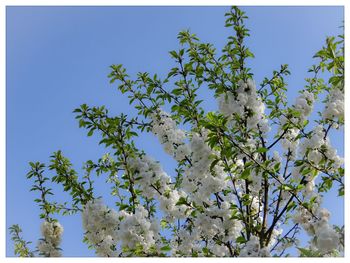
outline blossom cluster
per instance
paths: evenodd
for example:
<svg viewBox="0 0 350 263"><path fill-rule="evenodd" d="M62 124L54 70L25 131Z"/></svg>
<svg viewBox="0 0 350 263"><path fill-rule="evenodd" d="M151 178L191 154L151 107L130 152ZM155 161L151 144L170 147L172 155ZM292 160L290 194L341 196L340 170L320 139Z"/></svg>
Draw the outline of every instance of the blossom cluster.
<svg viewBox="0 0 350 263"><path fill-rule="evenodd" d="M184 205L175 205L181 197L186 198L186 195L184 191L179 191L171 186L171 179L169 175L163 170L159 163L154 160L148 156L144 155L137 158L129 158L128 163L133 172L135 176L139 178L136 182L137 186L142 192L143 196L150 198L157 198L159 201L160 207L165 213L168 219L181 218L185 216L185 211L187 207Z"/></svg>
<svg viewBox="0 0 350 263"><path fill-rule="evenodd" d="M121 242L121 247L125 249L134 249L138 246L142 246L142 247L146 253L158 240L158 221L149 222L147 210L142 205L138 205L135 210L135 213L130 213L124 210L116 212L115 210L111 209L104 205L100 199L97 200L89 201L85 206L82 214L83 224L85 231L85 236L88 241L96 250L97 255L101 256L110 257L117 256L117 250L118 242Z"/></svg>
<svg viewBox="0 0 350 263"><path fill-rule="evenodd" d="M102 256L106 256L110 257L115 255L114 251L112 247L114 243L118 240L118 235L117 237L116 231L119 221L119 216L117 212L109 208L103 204L101 200L97 199L98 200L89 201L85 206L82 215L83 227L85 231L85 236L89 243L94 246L97 255Z"/></svg>
<svg viewBox="0 0 350 263"><path fill-rule="evenodd" d="M327 135L325 130L322 125L317 125L311 134L310 138L306 138L301 144L300 149L299 147L301 157L307 155L307 159L313 166L318 167L320 166L320 162L324 159L332 164L327 167L328 171L334 171L341 167L343 163L343 159L337 154L337 150L332 146L329 138Z"/></svg>
<svg viewBox="0 0 350 263"><path fill-rule="evenodd" d="M313 215L304 207L300 206L297 211L294 215L293 220L296 223L300 224L307 233L312 237L311 248L313 250L319 251L321 254L325 254L330 253L334 250L341 250L340 243L340 237L338 233L333 229L329 223L330 213L327 209L320 207L321 199L317 198L315 204L312 209L314 215ZM315 215L318 217L313 216Z"/></svg>
<svg viewBox="0 0 350 263"><path fill-rule="evenodd" d="M285 128L280 130L280 135L284 134L281 140L281 145L284 150L288 151L290 155L289 159L295 159L297 153L297 149L299 144L299 140L298 136L300 132L300 127L312 112L314 100L315 100L314 96L310 91L304 90L296 99L295 105L294 103L293 108L299 114L289 118L284 115L280 115L280 123L283 128L287 123L292 127Z"/></svg>
<svg viewBox="0 0 350 263"><path fill-rule="evenodd" d="M43 256L50 257L59 257L61 256L61 252L59 248L59 244L60 245L63 232L63 228L59 222L55 221L50 222L48 221L44 221L41 226L41 233L43 237L44 238L40 239L37 246L39 251Z"/></svg>
<svg viewBox="0 0 350 263"><path fill-rule="evenodd" d="M306 90L303 90L300 95L296 98L296 101L293 108L301 114L297 117L301 123L307 119L307 118L311 113L313 109L313 105L315 100L314 94Z"/></svg>
<svg viewBox="0 0 350 263"><path fill-rule="evenodd" d="M186 156L189 155L189 149L184 142L186 135L184 131L176 127L176 122L172 119L170 115L164 111L158 109L155 113L151 115L152 123L152 133L158 136L159 141L163 146L165 152L171 155L178 161L184 160Z"/></svg>
<svg viewBox="0 0 350 263"><path fill-rule="evenodd" d="M235 243L236 239L240 236L243 229L242 221L231 218L232 213L230 199L232 200L232 196L228 197L224 197L224 201L218 207L211 202L209 207L205 208L204 211L197 211L196 216L191 218L191 224L186 225L178 231L177 235L175 235L171 241L172 255L175 256L191 256L194 252L200 256L204 256L203 251L204 246L209 252L218 257L231 256L228 244ZM206 240L206 244L203 244L202 239ZM216 236L216 239L211 238Z"/></svg>
<svg viewBox="0 0 350 263"><path fill-rule="evenodd" d="M336 149L332 147L329 137L326 134L326 132L322 125L318 125L312 132L309 138L305 138L301 143L299 149L299 155L302 159L306 158L306 161L303 166L299 166L294 167L292 171L292 175L294 179L298 180L302 179L301 175L302 171L301 169L311 168L311 169L316 171L318 173L308 174L303 175L304 181L307 182L303 191L304 196L311 196L314 194L315 184L315 180L319 171L325 170L329 173L336 172L338 168L340 168L344 161L337 153Z"/></svg>
<svg viewBox="0 0 350 263"><path fill-rule="evenodd" d="M159 222L153 218L152 223L148 217L148 212L141 204L136 207L135 213L128 213L124 210L119 212L122 219L120 221L117 233L122 243L122 246L131 249L135 248L137 245L141 245L144 251L147 252L153 246L154 246L159 238Z"/></svg>
<svg viewBox="0 0 350 263"><path fill-rule="evenodd" d="M335 87L336 88L331 89L325 108L322 114L323 118L327 120L331 120L338 121L343 119L344 117L344 94L340 89Z"/></svg>
<svg viewBox="0 0 350 263"><path fill-rule="evenodd" d="M227 180L225 180L227 176L222 167L219 163L210 169L213 158L216 154L208 145L206 141L208 133L205 129L202 129L200 133L193 133L190 141L191 165L186 168L184 172L185 175L182 182L182 187L194 202L198 203L207 202L212 194L222 191L227 185Z"/></svg>
<svg viewBox="0 0 350 263"><path fill-rule="evenodd" d="M264 113L265 109L265 105L260 98L257 93L256 86L252 79L248 79L247 82L240 80L237 84L237 88L234 93L225 93L221 94L218 98L219 107L219 111L229 118L233 117L235 115L245 119L247 122L247 129L255 129L259 128L262 133L267 133L270 129L268 121L265 117Z"/></svg>
<svg viewBox="0 0 350 263"><path fill-rule="evenodd" d="M188 156L190 163L185 169L181 185L181 190L171 188L171 179L162 169L160 165L151 158L144 155L127 161L136 177L141 178L135 182L140 188L146 197L156 197L159 201L159 207L164 213L168 222L172 222L172 218L191 218L192 225L184 225L173 238L171 242L172 255L191 255L194 251L200 256L203 252L203 245L201 241L201 237L208 239L207 248L210 252L217 256L229 256L229 251L226 242L234 242L241 233L243 227L241 221L232 219L231 202L235 199L231 194L224 197L225 201L220 202L219 206L215 205L213 199L214 194L223 191L227 186L227 175L220 164L211 167L212 159L218 154L210 148L206 142L208 134L207 130L203 129L199 132L195 133L193 132L188 145L190 152ZM187 202L197 204L201 206L205 204L201 211L183 204L176 204L182 196ZM159 127L158 133L167 135L173 133L163 125ZM221 246L211 239L212 236L216 236L222 242ZM188 215L195 210L197 216L193 217ZM176 125L171 128L177 130ZM177 242L180 238L181 242Z"/></svg>

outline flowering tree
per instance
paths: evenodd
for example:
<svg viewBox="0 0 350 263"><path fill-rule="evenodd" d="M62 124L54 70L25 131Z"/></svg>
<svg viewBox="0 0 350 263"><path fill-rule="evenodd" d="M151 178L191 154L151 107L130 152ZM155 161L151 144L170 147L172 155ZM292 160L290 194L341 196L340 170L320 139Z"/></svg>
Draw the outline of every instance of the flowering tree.
<svg viewBox="0 0 350 263"><path fill-rule="evenodd" d="M37 201L42 211L41 237L35 251L31 251L29 242L23 240L19 226L15 225L10 228L15 244L15 254L28 258L37 255L53 257L61 255L60 245L63 228L54 217L58 213L64 214L81 213L84 230L84 242L100 256L106 257L123 256L215 256L219 257L286 256L292 248L297 248L301 256L338 256L343 254L343 227L329 225L330 214L322 205L322 196L335 186L342 197L344 193L343 174L343 159L338 156L329 139L329 132L344 125L344 59L343 36L327 38L326 44L315 56L318 62L309 69L310 75L294 104L287 102L285 76L290 74L286 64L257 86L245 61L254 56L244 43L249 31L244 24L246 14L234 6L227 14L226 26L234 29L219 57L211 43L201 43L197 37L188 31L179 32L178 39L183 48L169 53L177 64L164 80L146 73L138 73L135 79L129 77L122 65L111 65L110 82L119 84L118 89L125 94L138 111L138 117L130 118L126 115L110 116L106 107L91 107L84 104L74 110L80 126L88 130L88 136L98 133L102 138L100 142L112 151L95 162L89 159L84 165L85 175L79 176L68 159L59 151L54 153L48 166L39 162L31 163L27 178L35 181L31 190L39 193ZM135 146L133 139L144 132L150 132L157 136L165 151L177 161L176 176L170 176L157 161ZM93 175L105 176L112 187L111 195L116 197L116 207L107 207L94 192ZM205 102L198 99L197 90L207 88L212 90L218 102L218 112L205 112L201 105ZM71 201L62 204L51 200L52 189L47 186L49 182L63 185L63 191L70 193ZM315 102L325 92L324 108L315 121L308 121ZM307 246L301 247L298 238L304 230L310 238ZM51 179L45 176L46 168L56 173ZM329 72L327 80L319 76L325 71ZM171 111L165 112L167 106Z"/></svg>

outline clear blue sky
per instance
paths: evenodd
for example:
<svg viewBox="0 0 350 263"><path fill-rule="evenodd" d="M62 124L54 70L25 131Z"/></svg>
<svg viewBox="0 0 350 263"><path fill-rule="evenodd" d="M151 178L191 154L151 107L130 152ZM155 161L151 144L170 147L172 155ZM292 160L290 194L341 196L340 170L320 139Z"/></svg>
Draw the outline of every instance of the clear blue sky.
<svg viewBox="0 0 350 263"><path fill-rule="evenodd" d="M202 40L213 43L220 50L231 30L224 28L224 13L230 8L226 7L7 7L7 185L7 227L13 224L18 224L23 228L25 240L32 240L35 245L40 235L39 209L33 201L37 194L29 191L32 182L25 179L29 161L39 161L47 163L52 152L61 149L79 172L85 160L96 160L108 151L98 145L99 137L95 136L87 138L85 130L79 128L71 110L86 102L90 106L106 105L113 114L124 112L134 115L135 111L128 104L127 99L116 90L116 86L111 87L107 77L110 65L122 63L132 75L139 71L146 71L164 76L174 64L168 55L168 51L180 48L176 38L178 31L188 28ZM247 43L256 57L251 63L256 82L260 83L264 76L271 76L271 72L282 64L289 64L292 75L287 78L289 85L289 97L293 103L298 91L304 86L308 67L314 63L312 56L324 43L326 36L340 34L343 17L343 7L243 7L249 17L247 24L251 31L251 37ZM75 216L59 218L65 229L62 247L65 256L83 256L95 255L80 241L83 239L80 214ZM175 163L162 153L155 137L148 135L137 141L137 145L162 162L165 169L171 174ZM326 199L324 204L332 213L332 223L343 224L343 201L335 199L334 195ZM332 133L332 141L343 156L343 132ZM109 186L103 186L103 180L99 180L99 193L104 194L106 203L112 204L113 200L108 199ZM7 256L13 256L13 245L7 230ZM208 109L216 109L213 99L209 98ZM58 200L70 200L68 195L59 195ZM61 188L54 187L57 193L61 193Z"/></svg>

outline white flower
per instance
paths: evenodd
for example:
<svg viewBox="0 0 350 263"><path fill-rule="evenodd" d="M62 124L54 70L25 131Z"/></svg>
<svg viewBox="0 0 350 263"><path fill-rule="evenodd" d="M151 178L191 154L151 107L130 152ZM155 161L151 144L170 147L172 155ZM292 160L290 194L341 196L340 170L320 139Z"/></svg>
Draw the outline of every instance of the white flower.
<svg viewBox="0 0 350 263"><path fill-rule="evenodd" d="M317 165L319 164L319 163L322 159L322 155L319 151L315 150L311 150L308 155L308 157L309 161Z"/></svg>
<svg viewBox="0 0 350 263"><path fill-rule="evenodd" d="M251 236L250 239L245 245L241 251L239 256L244 257L255 257L259 256L260 248L259 238L255 236Z"/></svg>
<svg viewBox="0 0 350 263"><path fill-rule="evenodd" d="M344 116L344 94L341 90L337 88L333 88L330 92L327 103L323 112L322 115L325 119L336 120L342 119Z"/></svg>
<svg viewBox="0 0 350 263"><path fill-rule="evenodd" d="M328 225L326 227L320 228L316 234L317 239L316 244L317 248L322 252L324 253L331 252L332 250L337 248L339 244L339 237L336 231L333 229Z"/></svg>
<svg viewBox="0 0 350 263"><path fill-rule="evenodd" d="M229 250L226 246L222 245L215 244L211 249L212 253L217 256L219 257L223 257L228 255L229 254Z"/></svg>
<svg viewBox="0 0 350 263"><path fill-rule="evenodd" d="M313 94L307 91L303 91L296 99L296 104L295 102L294 108L301 113L300 119L303 120L305 120L307 116L308 116L311 114L313 107L314 98Z"/></svg>
<svg viewBox="0 0 350 263"><path fill-rule="evenodd" d="M158 138L160 142L163 146L164 151L169 154L173 156L177 161L183 160L189 154L189 150L187 145L185 145L184 140L186 139L186 135L184 131L177 128L176 123L169 114L162 110L158 109L155 113L151 115L152 121L152 131Z"/></svg>
<svg viewBox="0 0 350 263"><path fill-rule="evenodd" d="M244 168L244 163L242 159L237 159L236 163L237 167L242 168L240 169Z"/></svg>
<svg viewBox="0 0 350 263"><path fill-rule="evenodd" d="M239 93L237 97L238 103L243 106L246 104L247 104L248 100L248 97L246 93Z"/></svg>
<svg viewBox="0 0 350 263"><path fill-rule="evenodd" d="M39 241L38 245L38 249L40 252L42 254L49 257L60 257L61 253L58 247L60 245L63 232L63 228L60 224L59 222L55 221L52 222L44 221L41 226L41 234L42 232L43 239Z"/></svg>
<svg viewBox="0 0 350 263"><path fill-rule="evenodd" d="M314 180L309 181L305 186L304 193L305 196L311 195L313 192L315 187L315 183Z"/></svg>

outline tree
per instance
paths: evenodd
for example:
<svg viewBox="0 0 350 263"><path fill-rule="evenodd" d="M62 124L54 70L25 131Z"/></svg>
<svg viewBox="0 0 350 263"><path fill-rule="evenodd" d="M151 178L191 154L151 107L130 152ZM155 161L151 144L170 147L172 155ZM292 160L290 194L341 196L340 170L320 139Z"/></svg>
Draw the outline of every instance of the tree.
<svg viewBox="0 0 350 263"><path fill-rule="evenodd" d="M336 186L340 199L344 195L343 160L331 145L329 134L332 129L340 129L344 124L344 47L343 36L327 38L325 46L314 56L318 62L309 69L310 75L294 104L288 105L284 77L290 74L287 65L283 65L257 87L253 79L253 74L247 66L247 60L255 56L244 43L250 32L245 26L246 13L234 6L228 12L225 26L234 29L219 57L212 44L202 42L190 31L182 31L177 35L182 48L169 54L178 63L163 81L156 75L140 72L135 79L129 77L122 65L111 65L110 83L118 83L119 92L128 95L129 101L138 111L138 117L130 118L125 114L110 116L106 107L91 107L85 104L74 110L80 127L87 129L89 137L96 133L102 137L100 143L112 151L95 162L89 159L84 165L85 175L79 176L68 159L59 150L53 154L49 165L31 162L27 178L35 180L31 191L37 191L40 195L36 200L42 211L40 217L44 220L41 227L42 236L35 251L31 251L28 243L20 236L21 230L17 224L11 227L16 254L20 256L61 256L60 245L63 228L54 216L59 213L66 215L81 213L85 232L84 242L100 256L231 256L287 256L290 248L297 248L301 256L338 256L343 254L344 227L329 225L330 213L321 206L322 196ZM136 147L134 138L148 131L157 136L165 151L177 161L176 177L169 176L158 162ZM116 197L116 208L107 207L94 192L93 176L105 176L112 187L111 195ZM198 99L197 90L209 88L218 100L218 111L206 113L202 107L204 101ZM71 197L70 202L60 203L51 200L54 195L48 183L60 184ZM314 103L325 93L324 111L318 113L318 119L313 122L309 120ZM310 236L309 245L300 247L298 236L304 231ZM45 174L47 168L56 174L49 179ZM324 71L329 71L327 79L320 77ZM171 112L163 111L168 106Z"/></svg>

